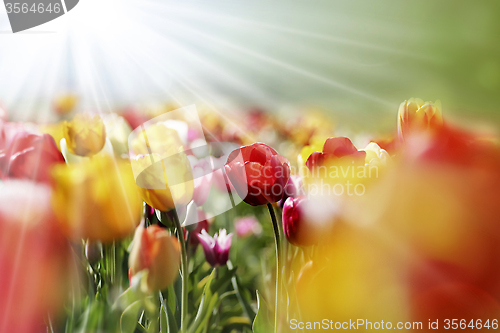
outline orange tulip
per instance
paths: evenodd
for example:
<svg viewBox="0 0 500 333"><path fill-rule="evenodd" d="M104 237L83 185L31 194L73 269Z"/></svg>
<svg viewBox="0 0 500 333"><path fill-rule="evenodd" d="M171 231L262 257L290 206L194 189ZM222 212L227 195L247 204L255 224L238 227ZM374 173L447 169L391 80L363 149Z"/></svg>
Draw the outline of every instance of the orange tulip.
<svg viewBox="0 0 500 333"><path fill-rule="evenodd" d="M180 246L176 237L170 235L169 232L157 225L152 225L146 229L142 226L138 227L135 234L133 242L133 247L129 259L130 272L132 276L143 270L148 270L147 281L148 290L162 290L174 283L179 273L180 261Z"/></svg>
<svg viewBox="0 0 500 333"><path fill-rule="evenodd" d="M142 204L137 194L136 187L129 163L119 160L115 161L107 155L94 157L81 163L72 165L63 165L55 167L53 173L55 185L53 199L55 210L61 222L63 229L72 239L87 238L91 240L110 241L124 237L130 234L139 223L141 218Z"/></svg>

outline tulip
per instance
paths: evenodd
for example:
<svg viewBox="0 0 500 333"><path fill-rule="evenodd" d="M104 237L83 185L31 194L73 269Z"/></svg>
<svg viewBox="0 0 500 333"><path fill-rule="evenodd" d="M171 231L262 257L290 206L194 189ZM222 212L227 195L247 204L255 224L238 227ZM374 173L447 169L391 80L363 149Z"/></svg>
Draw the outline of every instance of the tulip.
<svg viewBox="0 0 500 333"><path fill-rule="evenodd" d="M77 96L73 94L68 93L58 96L54 101L54 108L56 112L60 115L65 115L73 111L78 101L78 97Z"/></svg>
<svg viewBox="0 0 500 333"><path fill-rule="evenodd" d="M136 186L128 163L119 160L115 161L108 155L95 156L91 159L85 160L78 164L56 166L53 171L54 181L54 188L53 203L63 229L69 237L74 239L87 238L91 240L106 242L122 238L132 233L135 228L140 222L142 209L142 205L136 191Z"/></svg>
<svg viewBox="0 0 500 333"><path fill-rule="evenodd" d="M295 198L289 197L284 204L282 216L283 229L285 236L290 243L296 246L309 246L317 244L322 234L323 229L321 225L315 225L306 215L306 202L309 200L304 196L299 196Z"/></svg>
<svg viewBox="0 0 500 333"><path fill-rule="evenodd" d="M147 270L147 286L149 291L165 289L174 283L179 273L180 263L180 246L176 237L170 235L168 231L156 225L145 228L142 226L138 227L135 233L133 244L129 259L130 272L132 276L143 270Z"/></svg>
<svg viewBox="0 0 500 333"><path fill-rule="evenodd" d="M253 235L257 235L261 234L262 230L262 227L257 219L253 216L247 216L245 217L239 218L235 220L235 228L237 236L241 238L245 238L250 236Z"/></svg>
<svg viewBox="0 0 500 333"><path fill-rule="evenodd" d="M103 121L105 126L106 132L106 136L110 141L112 145L114 152L119 156L123 155L128 153L128 137L132 130L129 125L123 117L121 117L114 113L111 113L103 115Z"/></svg>
<svg viewBox="0 0 500 333"><path fill-rule="evenodd" d="M376 165L386 165L391 158L387 151L383 149L381 149L379 145L373 142L371 142L361 151L365 151L366 155L365 164Z"/></svg>
<svg viewBox="0 0 500 333"><path fill-rule="evenodd" d="M180 153L168 158L168 162L164 162L158 154L144 155L139 155L131 160L133 169L136 175L136 182L140 195L145 202L152 207L162 211L166 211L174 208L180 205L187 205L192 199L194 188L193 180L189 161L184 153Z"/></svg>
<svg viewBox="0 0 500 333"><path fill-rule="evenodd" d="M423 100L416 98L410 98L410 99L401 103L398 112L398 132L400 140L404 141L409 132L417 130L432 130L440 127L443 125L443 121L441 107L441 103L439 100L435 103L429 102L424 102Z"/></svg>
<svg viewBox="0 0 500 333"><path fill-rule="evenodd" d="M149 154L153 153L158 154L163 158L165 158L179 153L183 151L183 144L178 132L174 129L168 127L162 123L156 123L149 126L145 129L139 128L135 130L129 137L129 146L132 156Z"/></svg>
<svg viewBox="0 0 500 333"><path fill-rule="evenodd" d="M99 115L92 116L86 113L84 114L77 114L72 121L64 123L64 129L63 127L64 136L69 151L73 154L80 156L92 156L101 151L104 146L106 139L106 133L103 121Z"/></svg>
<svg viewBox="0 0 500 333"><path fill-rule="evenodd" d="M260 205L277 202L283 197L284 188L290 176L290 164L288 160L279 154L272 148L262 143L255 143L248 146L244 146L231 152L225 166L225 170L231 183L242 200L251 205Z"/></svg>
<svg viewBox="0 0 500 333"><path fill-rule="evenodd" d="M298 195L305 194L304 191L303 186L303 182L301 177L297 175L291 175L285 187L283 197L279 202L280 207L283 208L283 206L288 197L296 198Z"/></svg>
<svg viewBox="0 0 500 333"><path fill-rule="evenodd" d="M226 264L229 258L229 251L231 246L232 234L227 234L227 231L224 229L220 229L218 234L217 232L212 238L206 231L207 230L202 230L200 234L197 235L200 242L204 251L207 262L214 267L218 266L222 266Z"/></svg>
<svg viewBox="0 0 500 333"><path fill-rule="evenodd" d="M26 179L32 180L38 182L43 182L48 183L51 179L50 175L51 169L55 164L65 163L63 156L59 151L52 137L47 134L42 135L30 134L26 132L19 132L10 143L4 153L0 153L0 174L7 178Z"/></svg>
<svg viewBox="0 0 500 333"><path fill-rule="evenodd" d="M331 163L345 163L350 162L356 165L364 165L366 154L364 151L358 151L356 147L352 144L351 140L345 137L334 137L327 139L323 147L323 152L316 151L310 155L306 162L306 166L311 170L315 167Z"/></svg>
<svg viewBox="0 0 500 333"><path fill-rule="evenodd" d="M72 255L69 244L56 225L50 201L51 191L50 187L44 184L30 182L22 180L9 180L0 184L0 332L32 333L45 331L44 319L48 314L54 317L58 315L63 306L69 291L69 286L73 273L71 261Z"/></svg>
<svg viewBox="0 0 500 333"><path fill-rule="evenodd" d="M190 202L193 196L194 186L190 163L184 151L182 142L176 130L168 127L163 123L156 123L144 128L137 129L129 136L130 157L135 178L139 188L139 192L144 201L154 208L163 211L186 205Z"/></svg>

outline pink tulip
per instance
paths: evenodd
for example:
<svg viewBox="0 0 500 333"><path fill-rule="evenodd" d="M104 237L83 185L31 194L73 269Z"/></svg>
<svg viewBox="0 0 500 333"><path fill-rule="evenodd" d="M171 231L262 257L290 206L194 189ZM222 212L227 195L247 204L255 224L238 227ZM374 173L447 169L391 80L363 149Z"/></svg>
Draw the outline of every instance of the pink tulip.
<svg viewBox="0 0 500 333"><path fill-rule="evenodd" d="M261 233L262 231L262 227L258 221L254 216L248 216L240 218L239 218L235 220L235 227L237 236L241 238L245 238L252 235L257 235Z"/></svg>
<svg viewBox="0 0 500 333"><path fill-rule="evenodd" d="M207 230L202 230L200 234L197 235L200 242L204 251L206 259L213 267L225 265L229 257L229 252L231 245L232 238L232 234L227 234L227 231L224 229L220 229L218 234L217 232L212 238L206 231Z"/></svg>

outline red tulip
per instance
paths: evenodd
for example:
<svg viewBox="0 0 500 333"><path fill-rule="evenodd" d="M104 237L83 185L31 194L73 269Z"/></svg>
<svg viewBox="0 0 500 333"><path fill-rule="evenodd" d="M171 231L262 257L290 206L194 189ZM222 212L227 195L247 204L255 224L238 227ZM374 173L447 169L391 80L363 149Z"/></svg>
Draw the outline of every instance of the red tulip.
<svg viewBox="0 0 500 333"><path fill-rule="evenodd" d="M311 223L304 215L305 203L308 199L304 196L298 196L297 198L289 197L285 202L283 209L283 228L285 236L290 243L296 246L310 246L316 244L320 238L319 229Z"/></svg>
<svg viewBox="0 0 500 333"><path fill-rule="evenodd" d="M20 132L14 137L12 141L4 152L0 154L0 174L5 178L27 179L39 182L49 182L50 178L50 171L52 166L58 163L65 163L63 156L59 151L53 138L49 134L40 135L32 134L25 132Z"/></svg>
<svg viewBox="0 0 500 333"><path fill-rule="evenodd" d="M244 146L231 152L225 166L225 170L231 183L240 197L247 203L254 206L277 202L283 197L284 192L284 188L290 176L290 164L288 160L279 154L272 148L262 143L255 143L248 146Z"/></svg>
<svg viewBox="0 0 500 333"><path fill-rule="evenodd" d="M314 167L323 165L326 162L338 161L341 162L346 161L355 163L357 165L364 165L366 154L364 151L358 151L356 147L352 144L351 140L345 137L333 137L326 140L323 148L323 152L315 152L310 155L306 162L306 166L310 169Z"/></svg>

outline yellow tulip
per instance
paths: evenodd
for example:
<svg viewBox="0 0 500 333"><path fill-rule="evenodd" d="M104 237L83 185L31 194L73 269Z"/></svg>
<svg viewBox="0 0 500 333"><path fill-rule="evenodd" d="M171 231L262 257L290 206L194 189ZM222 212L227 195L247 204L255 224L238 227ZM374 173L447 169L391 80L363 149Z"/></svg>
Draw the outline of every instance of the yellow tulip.
<svg viewBox="0 0 500 333"><path fill-rule="evenodd" d="M136 182L139 188L139 192L144 201L156 209L164 211L172 209L177 205L186 205L191 201L194 190L193 178L190 164L183 150L182 142L177 132L161 123L157 123L148 127L144 130L137 131L137 135L134 139L130 140L130 146L132 154L131 162Z"/></svg>
<svg viewBox="0 0 500 333"><path fill-rule="evenodd" d="M134 155L144 154L143 155L154 153L165 157L170 156L182 152L183 148L182 142L177 132L173 129L167 127L160 123L157 123L148 127L144 130L137 130L133 132L138 134L136 136L130 143L130 148Z"/></svg>
<svg viewBox="0 0 500 333"><path fill-rule="evenodd" d="M115 161L110 156L100 155L73 165L60 165L53 169L54 185L53 204L63 229L70 238L77 239L81 238L106 242L125 237L131 233L140 222L142 206L141 201L137 193L135 184L130 165L122 160Z"/></svg>
<svg viewBox="0 0 500 333"><path fill-rule="evenodd" d="M432 129L442 126L443 122L441 103L439 100L435 103L429 102L424 102L423 100L416 98L410 98L410 99L401 103L398 113L398 133L401 140L404 140L409 131L415 130Z"/></svg>
<svg viewBox="0 0 500 333"><path fill-rule="evenodd" d="M64 123L63 132L67 145L69 151L73 154L81 156L92 156L101 151L104 146L106 138L106 133L104 123L99 115L92 116L88 114L77 114L72 121Z"/></svg>
<svg viewBox="0 0 500 333"><path fill-rule="evenodd" d="M149 291L158 290L162 290L174 283L179 273L180 261L180 248L179 243L176 237L170 235L168 232L157 225L152 225L146 229L142 226L138 227L135 233L133 244L129 259L129 264L132 276L143 270L148 270L147 280L147 284Z"/></svg>
<svg viewBox="0 0 500 333"><path fill-rule="evenodd" d="M163 160L159 154L139 155L132 159L132 164L136 178L136 184L138 185L139 193L144 201L154 208L162 211L166 211L175 208L176 205L186 205L192 200L194 189L194 183L189 161L184 153L179 153Z"/></svg>
<svg viewBox="0 0 500 333"><path fill-rule="evenodd" d="M65 115L71 112L75 107L78 102L78 98L76 95L72 94L63 94L56 98L54 102L54 107L57 113L61 115Z"/></svg>

